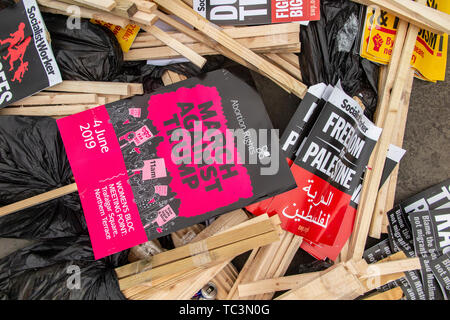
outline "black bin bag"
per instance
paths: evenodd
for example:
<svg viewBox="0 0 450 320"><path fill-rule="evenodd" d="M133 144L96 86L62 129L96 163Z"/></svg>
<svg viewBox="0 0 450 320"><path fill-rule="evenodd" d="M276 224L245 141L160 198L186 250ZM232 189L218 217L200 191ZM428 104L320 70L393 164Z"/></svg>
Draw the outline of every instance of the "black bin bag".
<svg viewBox="0 0 450 320"><path fill-rule="evenodd" d="M82 236L78 238L62 238L39 242L8 255L0 260L0 300L124 300L125 298L120 290L117 278L114 269L127 263L128 250L123 251L99 260L94 259L90 241L88 236Z"/></svg>
<svg viewBox="0 0 450 320"><path fill-rule="evenodd" d="M3 8L14 6L15 4L14 0L0 0L0 10L5 9Z"/></svg>
<svg viewBox="0 0 450 320"><path fill-rule="evenodd" d="M0 119L0 207L73 183L72 178L72 172L66 154L64 146L54 119L46 117L3 116ZM78 194L76 192L59 198L15 213L0 217L0 237L5 237L31 239L44 239L74 236L88 233Z"/></svg>
<svg viewBox="0 0 450 320"><path fill-rule="evenodd" d="M67 28L67 16L43 13L43 18L51 38L51 45L58 65L64 80L105 81L111 81L120 73L123 62L123 53L119 44L112 31L102 26L91 23L86 19L81 19L80 28Z"/></svg>
<svg viewBox="0 0 450 320"><path fill-rule="evenodd" d="M301 52L299 56L301 70L304 83L309 86L322 82L334 85L340 80L344 91L351 96L359 96L366 107L365 115L372 119L377 103L378 65L366 59L360 57L359 52L362 27L365 11L365 7L348 0L322 0L320 4L321 14L321 20L310 22L307 27L301 27L300 38L302 45Z"/></svg>

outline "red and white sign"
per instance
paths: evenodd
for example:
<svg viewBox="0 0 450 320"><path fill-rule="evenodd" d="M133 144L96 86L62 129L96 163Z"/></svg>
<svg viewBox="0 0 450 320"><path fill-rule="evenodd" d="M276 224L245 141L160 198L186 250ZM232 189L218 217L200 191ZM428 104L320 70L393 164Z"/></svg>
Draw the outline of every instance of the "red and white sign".
<svg viewBox="0 0 450 320"><path fill-rule="evenodd" d="M193 7L198 13L212 22L219 25L256 25L300 21L311 21L320 19L320 0L194 0Z"/></svg>

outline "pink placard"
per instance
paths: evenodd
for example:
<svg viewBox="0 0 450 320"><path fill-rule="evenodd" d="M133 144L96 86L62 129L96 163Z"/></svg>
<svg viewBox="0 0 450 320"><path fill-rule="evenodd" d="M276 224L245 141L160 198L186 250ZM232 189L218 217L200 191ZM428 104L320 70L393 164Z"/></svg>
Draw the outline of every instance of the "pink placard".
<svg viewBox="0 0 450 320"><path fill-rule="evenodd" d="M142 144L147 141L153 137L153 135L149 128L147 126L143 126L143 127L139 129L135 132L135 136L133 140L136 146L138 146Z"/></svg>
<svg viewBox="0 0 450 320"><path fill-rule="evenodd" d="M182 87L173 92L151 95L148 105L148 117L152 122L158 132L157 135L165 139L158 144L157 155L166 160L165 165L171 177L170 187L180 201L178 216L183 217L191 217L201 215L229 205L243 199L247 199L253 197L253 189L250 177L245 166L239 162L239 154L233 141L226 146L228 153L233 154L236 158L233 164L216 163L200 166L194 163L192 158L189 164L185 165L176 162L172 156L174 148L177 148L177 142L170 139L167 135L171 131L181 127L190 132L187 136L193 133L202 134L208 138L208 129L214 127L218 135L227 135L227 120L223 112L221 98L217 88L200 85L190 88ZM193 124L193 119L201 120L198 125ZM213 148L209 144L206 149Z"/></svg>
<svg viewBox="0 0 450 320"><path fill-rule="evenodd" d="M176 218L176 214L169 204L165 206L165 207L158 211L158 217L154 220L160 227L167 223L169 221L175 218Z"/></svg>
<svg viewBox="0 0 450 320"><path fill-rule="evenodd" d="M88 228L95 258L99 259L142 243L148 240L140 218L131 187L128 183L127 172L121 150L107 111L103 105L56 121L62 137L77 186Z"/></svg>
<svg viewBox="0 0 450 320"><path fill-rule="evenodd" d="M129 108L129 114L134 117L136 118L140 118L141 116L141 109L139 108Z"/></svg>
<svg viewBox="0 0 450 320"><path fill-rule="evenodd" d="M166 185L159 185L155 186L155 192L160 195L163 196L167 196L168 188Z"/></svg>
<svg viewBox="0 0 450 320"><path fill-rule="evenodd" d="M167 175L164 159L160 158L156 159L153 159L144 161L144 167L140 170L142 170L142 178L143 180L154 179L164 177L168 176Z"/></svg>

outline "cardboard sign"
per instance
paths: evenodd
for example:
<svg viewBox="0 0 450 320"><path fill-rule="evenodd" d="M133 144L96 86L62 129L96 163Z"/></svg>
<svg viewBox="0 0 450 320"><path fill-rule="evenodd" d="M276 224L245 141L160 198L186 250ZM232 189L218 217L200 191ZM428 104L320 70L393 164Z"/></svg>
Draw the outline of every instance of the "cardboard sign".
<svg viewBox="0 0 450 320"><path fill-rule="evenodd" d="M414 212L410 214L411 223L414 241L414 245L416 256L420 258L421 264L421 271L422 279L426 295L428 300L441 300L444 298L443 293L440 288L439 284L435 278L430 266L430 262L436 259L441 255L437 249L433 232L430 213L425 211L423 212Z"/></svg>
<svg viewBox="0 0 450 320"><path fill-rule="evenodd" d="M194 10L210 21L218 25L255 25L290 22L297 21L311 21L320 19L320 0L193 0L193 6Z"/></svg>
<svg viewBox="0 0 450 320"><path fill-rule="evenodd" d="M446 297L450 297L450 253L447 253L430 262L430 266L433 273Z"/></svg>
<svg viewBox="0 0 450 320"><path fill-rule="evenodd" d="M381 10L376 10L373 18L373 22L367 47L367 53L372 56L376 57L377 61L382 61L383 65L389 63L394 43L399 21L401 21L393 15L385 11Z"/></svg>
<svg viewBox="0 0 450 320"><path fill-rule="evenodd" d="M325 104L330 97L334 89L332 86L327 86L323 84L319 84L314 86L310 87L308 91L288 125L280 140L281 148L289 165L292 165L293 161L298 155L307 140L306 139L310 134L311 130L318 118ZM334 245L317 244L305 238L300 247L318 259L323 259L327 258L335 260L345 244L352 231L354 217L359 200L363 177L360 177L359 184L352 196L350 203L345 214ZM398 164L406 151L393 145L390 145L383 171L380 188L397 164ZM274 199L266 199L245 208L257 216L265 213L276 214L268 209Z"/></svg>
<svg viewBox="0 0 450 320"><path fill-rule="evenodd" d="M14 102L29 96L46 88L62 82L61 75L51 48L46 37L46 28L37 4L34 0L24 0L17 3L17 5L3 9L0 13L0 21L2 21L2 26L0 29L0 108L4 107Z"/></svg>
<svg viewBox="0 0 450 320"><path fill-rule="evenodd" d="M162 88L150 95L137 96L96 108L58 120L58 124L78 188L95 255L97 259L225 213L243 207L266 197L270 197L295 187L295 182L287 164L281 157L278 147L279 142L261 99L255 90L225 70L219 70L205 75L200 79L194 78ZM262 129L256 134L251 133L257 129Z"/></svg>
<svg viewBox="0 0 450 320"><path fill-rule="evenodd" d="M405 273L407 285L405 284L401 287L408 299L413 300L440 299L446 292L442 289L442 285L439 283L441 290L435 281L440 279L434 279L431 266L438 256L448 248L446 240L447 232L450 216L447 214L450 207L450 179L446 180L423 191L403 201L387 213L389 221L388 234L392 244L399 248L409 257L419 256L421 259L422 268L421 272L415 271L409 271Z"/></svg>
<svg viewBox="0 0 450 320"><path fill-rule="evenodd" d="M357 206L351 207L351 201L361 182L361 178L373 148L382 130L377 127L364 116L361 107L351 98L338 88L335 88L320 112L311 131L299 150L291 169L297 184L298 188L274 197L266 210L269 215L278 214L282 222L282 227L286 230L301 236L307 241L321 245L333 246L346 216L354 216Z"/></svg>

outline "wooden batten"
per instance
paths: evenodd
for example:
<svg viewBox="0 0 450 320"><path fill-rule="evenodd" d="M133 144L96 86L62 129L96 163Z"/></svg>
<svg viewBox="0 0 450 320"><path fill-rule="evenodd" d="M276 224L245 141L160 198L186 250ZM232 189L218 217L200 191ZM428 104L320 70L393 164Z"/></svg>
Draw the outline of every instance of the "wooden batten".
<svg viewBox="0 0 450 320"><path fill-rule="evenodd" d="M92 9L84 7L80 7L79 13L81 18L101 20L112 24L120 26L124 28L130 24L130 20L107 12L96 9ZM37 0L41 11L46 12L70 16L74 13L70 8L71 4L57 1L53 0Z"/></svg>
<svg viewBox="0 0 450 320"><path fill-rule="evenodd" d="M400 121L401 109L403 105L402 101L405 97L404 93L406 84L410 75L410 61L414 48L419 29L415 25L410 25L407 32L397 69L395 79L389 99L389 103L384 104L387 106L385 118L383 122L383 130L372 155L368 166L372 170L367 170L364 181L362 190L361 199L358 209L353 233L350 239L349 251L349 255L348 259L360 259L363 253L366 240L370 228L381 176L385 161L389 144L395 128ZM397 34L398 35L404 22L401 20ZM391 62L388 71L395 67ZM394 47L395 50L397 42Z"/></svg>
<svg viewBox="0 0 450 320"><path fill-rule="evenodd" d="M305 85L277 67L262 58L230 37L219 27L211 23L194 11L189 6L178 0L154 0L158 5L178 16L206 35L233 52L252 65L279 83L284 84L283 88L288 88L289 91L297 95L301 98L305 95L307 88Z"/></svg>
<svg viewBox="0 0 450 320"><path fill-rule="evenodd" d="M291 52L300 52L300 45L298 41L298 34L291 33L293 34L285 34L275 39L271 36L266 36L251 38L247 38L237 39L237 42L257 53L266 53L279 51L284 53ZM124 59L127 61L172 58L178 58L184 55L169 46L158 46L160 47L140 48L135 48L124 54ZM194 42L184 44L185 47L199 55L215 55L220 53L216 49L201 43ZM134 47L142 47L146 44L140 43Z"/></svg>
<svg viewBox="0 0 450 320"><path fill-rule="evenodd" d="M193 63L200 68L202 68L206 62L206 59L204 58L194 50L193 50L172 37L168 34L162 30L155 26L151 26L149 27L145 26L141 26L144 30L150 33L178 54L188 59ZM132 55L132 50L125 54L125 57ZM131 59L134 60L143 60L141 59ZM125 58L125 60L129 60L129 58ZM166 56L167 59L170 56Z"/></svg>
<svg viewBox="0 0 450 320"><path fill-rule="evenodd" d="M58 198L63 196L77 191L77 187L75 183L69 185L35 196L29 198L6 206L0 207L0 217L29 208L42 203Z"/></svg>

